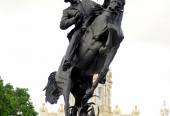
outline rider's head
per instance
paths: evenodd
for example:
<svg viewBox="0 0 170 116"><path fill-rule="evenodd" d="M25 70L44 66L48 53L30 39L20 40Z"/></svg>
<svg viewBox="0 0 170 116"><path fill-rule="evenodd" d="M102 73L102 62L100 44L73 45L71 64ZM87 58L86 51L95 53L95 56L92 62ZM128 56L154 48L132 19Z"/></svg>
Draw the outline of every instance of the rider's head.
<svg viewBox="0 0 170 116"><path fill-rule="evenodd" d="M65 0L63 1L67 3L68 2L72 3L76 3L81 0Z"/></svg>

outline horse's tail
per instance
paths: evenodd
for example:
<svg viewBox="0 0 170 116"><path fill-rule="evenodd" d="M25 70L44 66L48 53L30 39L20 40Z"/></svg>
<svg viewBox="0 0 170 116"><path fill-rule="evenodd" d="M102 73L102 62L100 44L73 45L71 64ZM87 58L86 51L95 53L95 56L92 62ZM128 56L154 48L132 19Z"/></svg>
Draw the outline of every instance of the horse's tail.
<svg viewBox="0 0 170 116"><path fill-rule="evenodd" d="M52 72L48 78L48 82L45 88L44 87L45 93L45 97L46 95L45 99L47 103L48 102L52 104L57 103L57 102L59 98L61 94L62 96L62 88L61 88L57 85L60 84L56 81L55 77L57 73L56 71L54 72Z"/></svg>

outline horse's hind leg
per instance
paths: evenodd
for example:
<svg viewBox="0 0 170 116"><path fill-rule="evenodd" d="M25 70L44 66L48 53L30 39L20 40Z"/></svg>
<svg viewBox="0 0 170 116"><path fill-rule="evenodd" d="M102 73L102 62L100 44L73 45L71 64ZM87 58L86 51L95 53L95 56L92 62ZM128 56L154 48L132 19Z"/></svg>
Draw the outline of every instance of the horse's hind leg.
<svg viewBox="0 0 170 116"><path fill-rule="evenodd" d="M69 97L70 91L69 93L65 93L64 96L65 106L64 104L65 116L70 116L69 107Z"/></svg>
<svg viewBox="0 0 170 116"><path fill-rule="evenodd" d="M67 85L67 87L66 85L63 93L65 103L64 108L65 112L65 116L70 116L69 107L69 100L70 90L71 80Z"/></svg>
<svg viewBox="0 0 170 116"><path fill-rule="evenodd" d="M65 85L63 92L63 93L65 104L64 108L65 112L65 116L70 116L69 105L69 98L71 87L71 82L72 82L70 78L70 74L68 72L67 79L67 80L64 85Z"/></svg>

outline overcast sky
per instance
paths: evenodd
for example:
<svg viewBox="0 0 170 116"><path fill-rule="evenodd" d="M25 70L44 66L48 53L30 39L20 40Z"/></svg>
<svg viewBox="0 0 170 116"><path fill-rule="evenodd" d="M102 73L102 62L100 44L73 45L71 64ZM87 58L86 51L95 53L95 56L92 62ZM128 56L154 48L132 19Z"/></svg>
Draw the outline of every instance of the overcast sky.
<svg viewBox="0 0 170 116"><path fill-rule="evenodd" d="M164 100L166 101L168 106L170 107L170 94L169 90L170 86L170 25L170 0L126 0L125 10L122 25L125 37L119 49L117 54L110 67L113 73L112 106L119 105L123 113L129 113L133 109L134 105L138 105L141 112L141 116L159 116L160 108ZM16 87L28 88L31 96L31 99L37 111L44 101L44 92L42 91L46 84L49 74L57 69L68 45L68 41L66 37L68 31L61 31L59 28L59 24L63 9L69 5L60 0L0 0L0 75L5 83L10 83ZM54 110L56 106L51 106L47 103L49 110Z"/></svg>

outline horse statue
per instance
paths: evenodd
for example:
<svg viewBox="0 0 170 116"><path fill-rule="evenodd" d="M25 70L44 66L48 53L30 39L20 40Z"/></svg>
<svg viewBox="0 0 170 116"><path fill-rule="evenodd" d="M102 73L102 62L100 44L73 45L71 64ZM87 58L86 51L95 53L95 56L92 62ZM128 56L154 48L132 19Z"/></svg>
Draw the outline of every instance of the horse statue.
<svg viewBox="0 0 170 116"><path fill-rule="evenodd" d="M72 66L68 70L64 71L62 69L64 57L57 71L50 74L47 85L44 90L45 90L46 100L52 104L56 103L60 95L64 95L65 107L64 105L65 111L65 116L88 116L89 107L93 104L87 102L93 95L93 93L99 82L100 82L104 79L109 68L109 66L113 59L120 45L120 44L124 37L122 32L121 25L123 14L125 2L124 0L110 0L108 5L106 9L103 9L103 12L94 19L90 25L89 25L80 39L76 52L72 61ZM75 99L75 105L71 107L69 105L69 96L71 92ZM98 78L93 83L93 75L98 73ZM94 112L92 109L90 116L94 116Z"/></svg>

